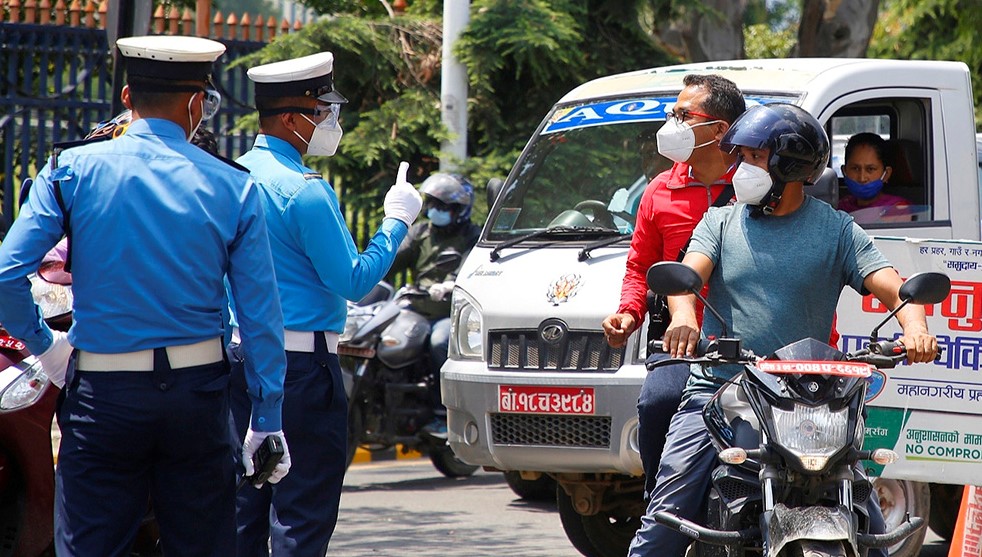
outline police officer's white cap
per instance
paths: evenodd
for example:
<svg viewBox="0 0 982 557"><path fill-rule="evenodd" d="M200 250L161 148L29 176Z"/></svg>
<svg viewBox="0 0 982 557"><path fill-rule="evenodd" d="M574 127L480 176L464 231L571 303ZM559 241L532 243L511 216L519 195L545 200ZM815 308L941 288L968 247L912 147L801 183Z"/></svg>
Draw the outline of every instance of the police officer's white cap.
<svg viewBox="0 0 982 557"><path fill-rule="evenodd" d="M301 57L253 67L247 71L248 77L255 83L255 93L257 97L314 97L323 102L330 103L344 103L348 100L335 90L333 84L333 64L334 58L332 52L323 52Z"/></svg>
<svg viewBox="0 0 982 557"><path fill-rule="evenodd" d="M156 36L123 37L116 41L116 45L125 60L129 77L138 77L173 80L207 80L210 76L213 64L227 49L222 43L201 37L178 36Z"/></svg>

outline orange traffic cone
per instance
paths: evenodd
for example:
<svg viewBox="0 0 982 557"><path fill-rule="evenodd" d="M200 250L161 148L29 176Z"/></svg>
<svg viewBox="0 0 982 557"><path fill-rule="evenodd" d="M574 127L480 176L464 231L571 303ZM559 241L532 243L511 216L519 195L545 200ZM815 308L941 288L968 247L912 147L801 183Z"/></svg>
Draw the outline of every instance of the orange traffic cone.
<svg viewBox="0 0 982 557"><path fill-rule="evenodd" d="M957 520L951 541L948 557L982 557L982 487L965 485Z"/></svg>

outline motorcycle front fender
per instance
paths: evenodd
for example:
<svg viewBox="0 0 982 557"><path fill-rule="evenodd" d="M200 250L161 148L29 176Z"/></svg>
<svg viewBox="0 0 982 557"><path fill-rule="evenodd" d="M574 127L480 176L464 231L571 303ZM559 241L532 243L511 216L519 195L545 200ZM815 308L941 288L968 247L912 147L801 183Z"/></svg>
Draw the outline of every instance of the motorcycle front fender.
<svg viewBox="0 0 982 557"><path fill-rule="evenodd" d="M761 517L761 530L764 536L765 550L765 557L777 557L788 543L803 541L841 541L851 550L850 555L859 555L856 532L857 524L851 511L841 507L825 507L821 506L790 508L778 503L773 510L765 513Z"/></svg>

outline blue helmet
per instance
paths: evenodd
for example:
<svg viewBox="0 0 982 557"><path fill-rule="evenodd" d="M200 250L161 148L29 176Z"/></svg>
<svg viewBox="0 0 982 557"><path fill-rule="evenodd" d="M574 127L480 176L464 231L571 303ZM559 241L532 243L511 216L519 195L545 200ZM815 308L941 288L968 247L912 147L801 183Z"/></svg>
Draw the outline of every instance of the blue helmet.
<svg viewBox="0 0 982 557"><path fill-rule="evenodd" d="M450 206L456 216L456 222L462 222L469 220L474 200L474 188L464 177L458 174L436 173L431 175L421 184L420 193L430 198L438 200L444 204Z"/></svg>

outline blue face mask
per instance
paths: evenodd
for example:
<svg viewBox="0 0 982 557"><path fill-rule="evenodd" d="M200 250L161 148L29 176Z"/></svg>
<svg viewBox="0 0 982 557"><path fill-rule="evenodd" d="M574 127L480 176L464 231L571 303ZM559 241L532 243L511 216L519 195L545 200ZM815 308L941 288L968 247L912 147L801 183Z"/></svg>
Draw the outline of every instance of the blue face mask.
<svg viewBox="0 0 982 557"><path fill-rule="evenodd" d="M441 227L449 225L452 219L452 213L448 211L444 211L440 210L435 207L430 207L427 212L427 216L434 226Z"/></svg>
<svg viewBox="0 0 982 557"><path fill-rule="evenodd" d="M844 182L849 192L859 199L864 200L872 199L880 193L884 185L882 178L878 179L862 184L845 176Z"/></svg>

